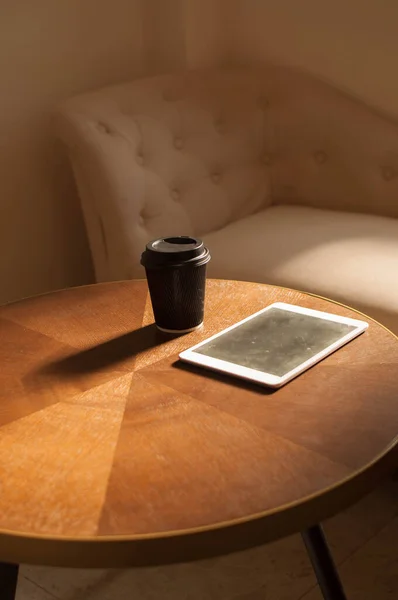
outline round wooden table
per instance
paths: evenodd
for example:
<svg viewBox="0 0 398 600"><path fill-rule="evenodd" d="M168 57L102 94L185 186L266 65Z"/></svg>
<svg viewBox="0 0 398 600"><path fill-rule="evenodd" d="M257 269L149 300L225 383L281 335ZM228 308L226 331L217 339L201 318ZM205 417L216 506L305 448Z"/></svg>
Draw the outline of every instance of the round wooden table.
<svg viewBox="0 0 398 600"><path fill-rule="evenodd" d="M251 547L302 530L326 598L344 598L319 523L357 500L397 465L393 450L398 429L398 343L394 335L371 319L368 331L284 387L275 391L179 363L177 353L273 302L281 301L358 318L358 313L336 303L288 289L246 282L208 281L204 328L178 338L156 330L145 280L78 287L25 300L0 308L0 552L3 580L2 600L13 597L18 563L84 567L123 567L193 560Z"/></svg>

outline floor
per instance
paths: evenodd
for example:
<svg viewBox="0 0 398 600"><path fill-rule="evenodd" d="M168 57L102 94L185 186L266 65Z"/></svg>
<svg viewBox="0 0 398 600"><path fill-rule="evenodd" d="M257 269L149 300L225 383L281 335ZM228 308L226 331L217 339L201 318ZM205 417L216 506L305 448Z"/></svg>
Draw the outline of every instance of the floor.
<svg viewBox="0 0 398 600"><path fill-rule="evenodd" d="M193 564L149 569L93 571L42 568L25 566L21 569L16 600L234 600L322 600L312 570L302 545L301 538L297 535L251 551ZM398 477L383 483L380 487L356 505L325 523L325 530L331 545L349 600L387 600L398 599Z"/></svg>

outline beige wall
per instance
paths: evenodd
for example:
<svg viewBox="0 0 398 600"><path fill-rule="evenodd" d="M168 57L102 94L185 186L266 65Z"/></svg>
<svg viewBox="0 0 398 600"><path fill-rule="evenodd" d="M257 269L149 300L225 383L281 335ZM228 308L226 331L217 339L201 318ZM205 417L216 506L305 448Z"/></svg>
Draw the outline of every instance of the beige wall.
<svg viewBox="0 0 398 600"><path fill-rule="evenodd" d="M4 0L0 3L0 73L1 77L0 118L0 303L49 290L92 281L91 261L77 196L69 170L62 153L53 139L50 120L51 109L61 100L78 92L133 78L142 74L217 62L222 53L218 33L218 8L224 0Z"/></svg>
<svg viewBox="0 0 398 600"><path fill-rule="evenodd" d="M143 0L144 42L144 50L146 57L147 72L166 72L171 69L179 69L211 66L225 62L227 43L229 39L223 25L228 9L228 0Z"/></svg>
<svg viewBox="0 0 398 600"><path fill-rule="evenodd" d="M216 64L223 64L226 59L227 31L225 26L226 20L226 16L229 12L228 5L229 0L183 0L184 6L184 18L186 37L186 58L188 67L208 67Z"/></svg>
<svg viewBox="0 0 398 600"><path fill-rule="evenodd" d="M69 173L58 149L53 142L50 124L50 111L59 100L77 92L137 75L142 69L142 43L140 11L140 0L112 0L105 2L94 0L35 0L4 0L0 8L0 62L1 84L0 107L0 302L56 288L82 283L91 279L90 259L77 199Z"/></svg>
<svg viewBox="0 0 398 600"><path fill-rule="evenodd" d="M234 25L230 30L229 44L231 57L240 62L269 60L302 66L347 89L374 104L398 115L398 79L396 75L396 63L398 52L398 2L385 0L229 0L230 18Z"/></svg>

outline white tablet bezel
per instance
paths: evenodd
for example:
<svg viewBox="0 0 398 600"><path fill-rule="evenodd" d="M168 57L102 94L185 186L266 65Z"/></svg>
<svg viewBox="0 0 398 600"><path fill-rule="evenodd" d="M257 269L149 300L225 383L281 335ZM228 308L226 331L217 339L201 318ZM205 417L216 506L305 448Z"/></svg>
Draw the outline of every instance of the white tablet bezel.
<svg viewBox="0 0 398 600"><path fill-rule="evenodd" d="M184 351L179 354L180 359L189 363L206 367L213 370L231 374L244 379L277 388L283 385L315 364L365 331L368 327L368 323L363 321L303 307L280 302L276 302L229 327ZM292 370L280 377L229 362L204 355L195 352L195 350L201 346L250 320L272 308L290 311L349 325L353 326L356 328L344 336Z"/></svg>

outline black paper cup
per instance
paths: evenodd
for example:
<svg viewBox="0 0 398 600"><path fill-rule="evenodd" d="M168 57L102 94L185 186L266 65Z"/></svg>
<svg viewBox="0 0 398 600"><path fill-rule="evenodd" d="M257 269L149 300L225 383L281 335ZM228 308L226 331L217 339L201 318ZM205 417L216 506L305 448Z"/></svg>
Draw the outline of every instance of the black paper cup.
<svg viewBox="0 0 398 600"><path fill-rule="evenodd" d="M161 238L148 243L144 252L141 257L141 264L145 267L148 284L156 325L160 330L171 333L186 333L194 330L203 325L206 276L206 268L211 255L200 239L186 236L171 237Z"/></svg>

